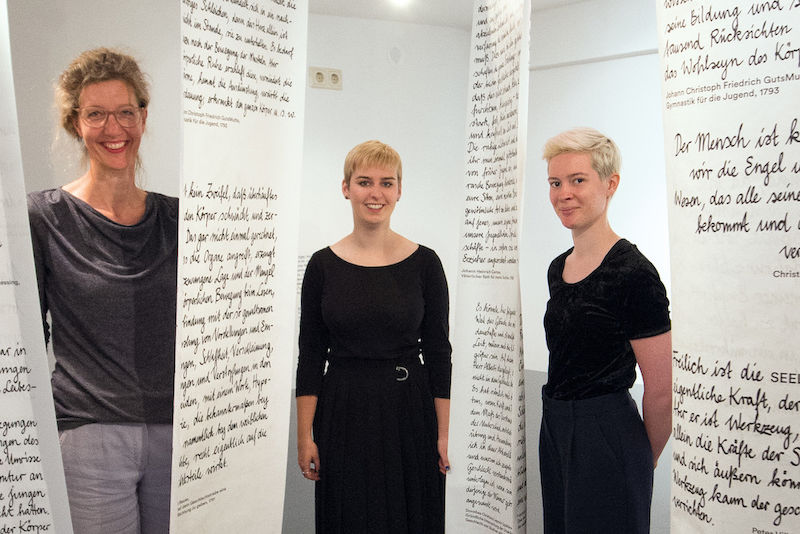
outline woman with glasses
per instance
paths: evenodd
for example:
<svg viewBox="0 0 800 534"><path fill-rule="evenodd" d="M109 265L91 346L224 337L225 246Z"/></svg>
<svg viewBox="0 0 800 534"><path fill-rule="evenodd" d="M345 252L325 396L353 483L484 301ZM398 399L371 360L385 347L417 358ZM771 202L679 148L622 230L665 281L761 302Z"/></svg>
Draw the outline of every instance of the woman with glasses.
<svg viewBox="0 0 800 534"><path fill-rule="evenodd" d="M136 183L139 144L145 128L149 98L147 82L133 57L103 47L80 54L60 76L55 93L62 128L80 144L87 170L82 176L60 188L30 193L28 201L45 339L52 339L55 362L52 386L74 532L84 534L131 533L168 533L169 519L177 264L177 199L141 189Z"/></svg>

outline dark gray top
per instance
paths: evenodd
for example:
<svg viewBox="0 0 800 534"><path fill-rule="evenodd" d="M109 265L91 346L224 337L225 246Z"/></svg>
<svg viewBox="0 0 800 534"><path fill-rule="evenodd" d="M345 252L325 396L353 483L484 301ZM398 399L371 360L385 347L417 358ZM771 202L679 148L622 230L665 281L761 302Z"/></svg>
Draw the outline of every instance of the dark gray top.
<svg viewBox="0 0 800 534"><path fill-rule="evenodd" d="M53 350L56 362L52 383L57 421L61 429L92 422L123 422L171 423L172 419L176 315L178 199L151 192L147 194L145 214L139 223L129 226L115 223L78 198L59 188L28 194L28 205L41 307L46 341L50 340L50 329L46 320L48 310L51 316Z"/></svg>
<svg viewBox="0 0 800 534"><path fill-rule="evenodd" d="M398 359L422 355L429 372L430 389L434 397L450 398L451 346L448 339L449 302L447 284L441 263L434 250L420 245L409 257L395 264L375 267L359 266L339 258L329 247L316 252L309 260L302 285L298 367L296 395L320 395L325 361L340 358L379 359Z"/></svg>

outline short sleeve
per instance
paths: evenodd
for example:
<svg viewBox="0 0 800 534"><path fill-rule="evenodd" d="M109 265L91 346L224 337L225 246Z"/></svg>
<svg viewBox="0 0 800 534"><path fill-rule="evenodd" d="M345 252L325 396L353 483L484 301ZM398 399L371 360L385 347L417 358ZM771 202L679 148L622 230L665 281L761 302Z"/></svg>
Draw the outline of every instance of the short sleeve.
<svg viewBox="0 0 800 534"><path fill-rule="evenodd" d="M311 395L319 395L321 390L325 361L329 345L329 334L322 315L322 295L324 280L324 274L318 253L314 253L307 265L302 284L301 293L301 312L299 332L299 351L296 381L296 396Z"/></svg>
<svg viewBox="0 0 800 534"><path fill-rule="evenodd" d="M639 339L655 336L670 331L671 327L669 312L669 301L667 297L665 288L655 268L649 261L642 257L637 267L627 274L625 282L625 290L620 312L622 327L628 339Z"/></svg>

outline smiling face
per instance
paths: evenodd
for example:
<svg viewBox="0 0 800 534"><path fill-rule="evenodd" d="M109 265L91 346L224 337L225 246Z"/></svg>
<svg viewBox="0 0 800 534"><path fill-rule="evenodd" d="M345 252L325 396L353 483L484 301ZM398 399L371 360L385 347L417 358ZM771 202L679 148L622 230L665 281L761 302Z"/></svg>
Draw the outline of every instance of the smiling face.
<svg viewBox="0 0 800 534"><path fill-rule="evenodd" d="M139 147L146 120L146 108L141 113L141 120L134 127L121 127L114 114L110 112L104 126L92 127L79 118L75 118L75 127L86 147L92 171L97 172L119 171L124 170L134 171ZM109 80L88 85L80 92L79 103L80 108L97 107L109 112L115 111L124 106L138 106L134 91L128 84L119 80Z"/></svg>
<svg viewBox="0 0 800 534"><path fill-rule="evenodd" d="M581 232L590 228L599 222L605 223L608 205L619 182L619 174L613 174L603 180L592 166L591 154L584 152L566 152L553 157L548 164L548 181L550 185L550 201L563 225L574 232Z"/></svg>
<svg viewBox="0 0 800 534"><path fill-rule="evenodd" d="M342 181L342 192L351 202L355 223L377 224L388 223L396 203L400 199L401 187L396 170L380 166L358 166L352 174L349 181Z"/></svg>

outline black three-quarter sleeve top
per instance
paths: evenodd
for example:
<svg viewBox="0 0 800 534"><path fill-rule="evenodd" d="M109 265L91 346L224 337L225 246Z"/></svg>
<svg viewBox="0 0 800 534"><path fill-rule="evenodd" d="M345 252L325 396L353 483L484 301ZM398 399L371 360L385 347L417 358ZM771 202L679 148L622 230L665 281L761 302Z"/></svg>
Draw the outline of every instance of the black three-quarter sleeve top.
<svg viewBox="0 0 800 534"><path fill-rule="evenodd" d="M337 257L329 247L318 251L309 259L302 286L299 343L296 395L320 395L325 360L333 362L338 358L395 359L421 355L429 371L431 391L434 397L450 398L451 346L448 339L448 288L441 263L435 251L420 245L417 250L404 260L388 266L370 267L355 265Z"/></svg>
<svg viewBox="0 0 800 534"><path fill-rule="evenodd" d="M544 320L547 345L550 352L547 383L544 387L544 393L551 398L562 400L575 400L593 397L630 388L635 380L636 359L629 340L655 336L670 331L669 304L664 287L654 266L633 244L621 238L609 251L599 267L579 282L572 284L564 282L562 275L566 258L571 253L570 249L553 260L548 271L548 282L550 293Z"/></svg>

